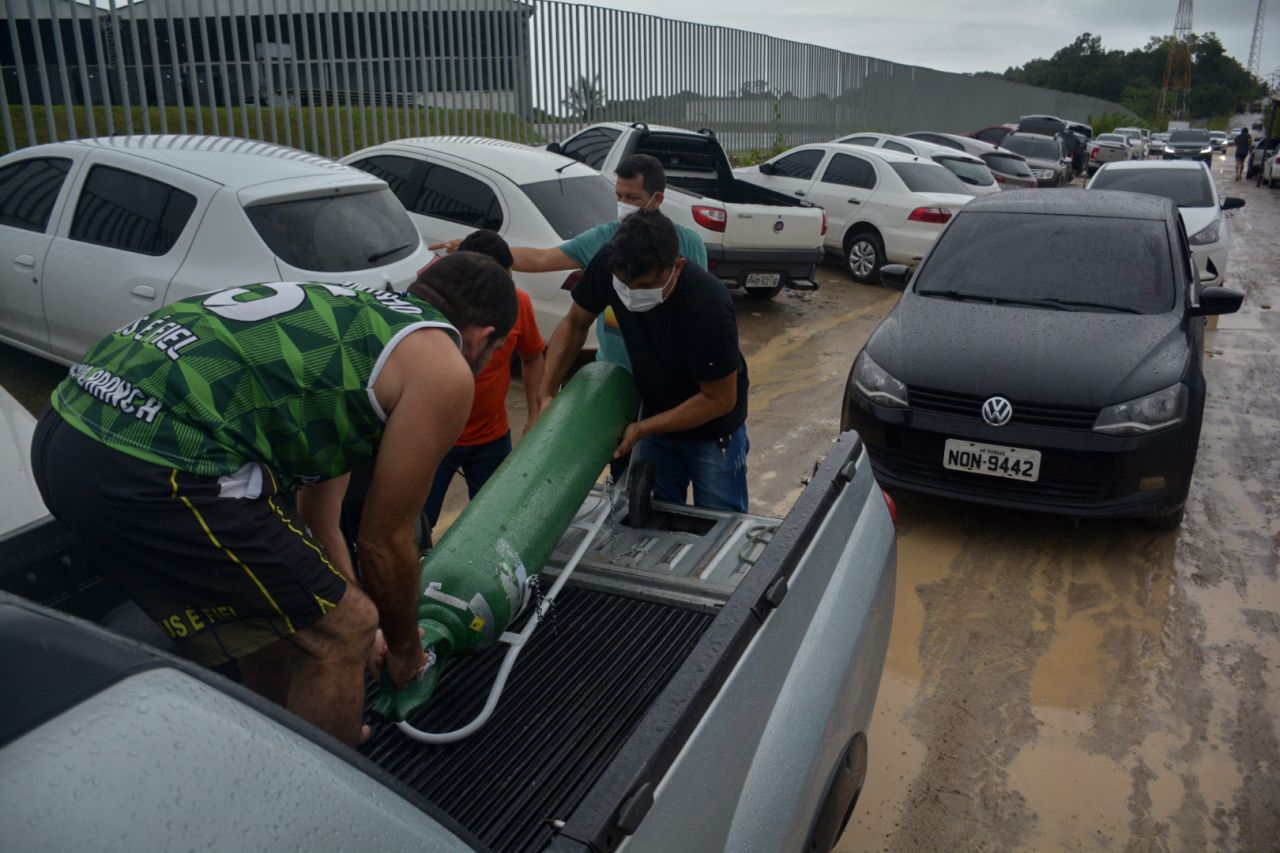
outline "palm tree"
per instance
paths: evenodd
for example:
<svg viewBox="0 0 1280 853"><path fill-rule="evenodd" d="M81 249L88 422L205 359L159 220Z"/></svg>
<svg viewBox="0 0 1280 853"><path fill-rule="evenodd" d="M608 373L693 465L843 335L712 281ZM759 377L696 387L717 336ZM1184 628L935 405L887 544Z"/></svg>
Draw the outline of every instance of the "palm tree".
<svg viewBox="0 0 1280 853"><path fill-rule="evenodd" d="M600 79L597 75L591 79L585 76L579 76L576 83L570 86L566 96L561 103L575 117L589 120L596 114L604 108L604 95L600 85Z"/></svg>

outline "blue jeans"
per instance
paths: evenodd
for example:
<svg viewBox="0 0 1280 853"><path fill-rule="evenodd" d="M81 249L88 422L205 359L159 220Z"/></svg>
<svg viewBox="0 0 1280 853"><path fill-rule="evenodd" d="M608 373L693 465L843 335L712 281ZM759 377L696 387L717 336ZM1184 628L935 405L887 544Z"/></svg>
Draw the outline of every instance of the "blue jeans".
<svg viewBox="0 0 1280 853"><path fill-rule="evenodd" d="M750 446L744 424L722 442L715 440L675 440L661 436L646 437L637 444L633 457L649 460L655 469L655 497L659 500L680 504L685 504L689 485L693 486L693 505L710 509L744 512L748 511L747 468L746 461Z"/></svg>
<svg viewBox="0 0 1280 853"><path fill-rule="evenodd" d="M461 470L467 484L469 498L473 498L511 452L512 444L509 432L501 438L485 444L470 446L454 446L448 451L437 469L427 501L426 508L429 523L433 528L437 522L450 484L455 474Z"/></svg>

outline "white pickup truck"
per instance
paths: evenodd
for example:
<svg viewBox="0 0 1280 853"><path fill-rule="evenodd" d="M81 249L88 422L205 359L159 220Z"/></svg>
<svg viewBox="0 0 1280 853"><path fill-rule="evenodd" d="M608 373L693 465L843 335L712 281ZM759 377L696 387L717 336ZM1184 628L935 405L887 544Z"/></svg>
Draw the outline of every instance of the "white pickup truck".
<svg viewBox="0 0 1280 853"><path fill-rule="evenodd" d="M712 131L696 131L643 124L605 123L593 125L559 143L551 143L547 149L582 162L612 178L620 161L633 154L648 154L658 159L665 169L669 186L662 209L674 222L693 229L706 242L709 270L730 286L744 288L748 295L770 299L788 284L803 282L813 286L816 265L823 257L823 238L828 227L825 212L807 202L750 184L735 177L729 159Z"/></svg>

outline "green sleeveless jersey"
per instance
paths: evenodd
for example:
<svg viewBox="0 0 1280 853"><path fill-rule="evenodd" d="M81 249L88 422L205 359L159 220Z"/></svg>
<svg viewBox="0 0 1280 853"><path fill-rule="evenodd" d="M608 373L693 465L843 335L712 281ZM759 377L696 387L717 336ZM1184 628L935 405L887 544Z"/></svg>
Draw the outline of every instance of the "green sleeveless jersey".
<svg viewBox="0 0 1280 853"><path fill-rule="evenodd" d="M404 336L420 328L442 328L460 344L460 335L431 305L410 296L347 285L284 282L237 287L182 300L128 324L92 347L53 393L52 405L73 427L115 449L153 463L204 476L226 477L251 464L266 466L286 489L337 476L372 456L384 428L385 417L372 388L389 353Z"/></svg>

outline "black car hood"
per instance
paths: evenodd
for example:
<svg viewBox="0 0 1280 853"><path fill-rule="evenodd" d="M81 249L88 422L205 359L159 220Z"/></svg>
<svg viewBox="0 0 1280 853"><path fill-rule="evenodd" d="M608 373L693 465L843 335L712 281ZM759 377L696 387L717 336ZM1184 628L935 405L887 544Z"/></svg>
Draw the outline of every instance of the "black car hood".
<svg viewBox="0 0 1280 853"><path fill-rule="evenodd" d="M868 353L879 365L908 386L978 395L1001 394L1015 400L1100 407L1139 397L1178 382L1184 374L1189 354L1179 314L1144 315L1071 311L957 301L908 293L876 330L867 345Z"/></svg>
<svg viewBox="0 0 1280 853"><path fill-rule="evenodd" d="M1211 147L1212 144L1209 140L1204 142L1178 143L1166 143L1166 149L1181 152L1200 152L1206 147Z"/></svg>

